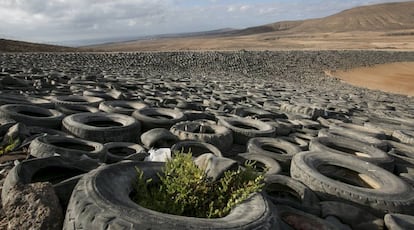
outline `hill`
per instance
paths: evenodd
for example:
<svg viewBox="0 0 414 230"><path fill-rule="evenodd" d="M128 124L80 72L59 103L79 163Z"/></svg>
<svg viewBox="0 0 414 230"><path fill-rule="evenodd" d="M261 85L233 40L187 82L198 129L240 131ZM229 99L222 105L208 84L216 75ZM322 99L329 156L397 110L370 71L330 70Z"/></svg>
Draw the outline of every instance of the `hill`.
<svg viewBox="0 0 414 230"><path fill-rule="evenodd" d="M235 50L239 49L262 50L301 49L393 49L414 50L414 1L406 2L388 3L358 7L343 11L328 17L298 21L284 21L238 30L220 31L208 35L202 33L184 34L174 37L161 37L156 39L140 40L91 46L86 48L91 48L97 51L160 51L183 50Z"/></svg>
<svg viewBox="0 0 414 230"><path fill-rule="evenodd" d="M44 44L34 43L19 41L14 40L0 39L0 52L74 52L78 50L75 48Z"/></svg>

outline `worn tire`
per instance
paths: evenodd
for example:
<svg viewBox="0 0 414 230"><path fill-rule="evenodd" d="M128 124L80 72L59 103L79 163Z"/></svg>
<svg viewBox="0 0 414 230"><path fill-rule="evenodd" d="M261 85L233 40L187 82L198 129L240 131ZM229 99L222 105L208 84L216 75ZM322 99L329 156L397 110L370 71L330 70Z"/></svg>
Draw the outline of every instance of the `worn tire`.
<svg viewBox="0 0 414 230"><path fill-rule="evenodd" d="M142 109L147 107L147 104L137 101L131 101L116 100L112 101L105 101L100 103L98 108L102 111L109 113L116 113L128 115L132 115L132 114L135 110Z"/></svg>
<svg viewBox="0 0 414 230"><path fill-rule="evenodd" d="M228 150L231 146L233 142L233 135L231 130L223 126L212 124L206 122L198 121L183 121L185 122L180 122L176 124L171 127L170 131L175 135L181 140L192 140L204 142L212 144L218 148L222 151Z"/></svg>
<svg viewBox="0 0 414 230"><path fill-rule="evenodd" d="M51 101L56 105L54 106L65 105L85 105L94 107L98 107L100 103L104 101L104 99L98 97L86 96L72 95L69 95L65 96L57 96L52 98Z"/></svg>
<svg viewBox="0 0 414 230"><path fill-rule="evenodd" d="M267 197L276 205L287 205L297 209L303 210L309 213L319 216L320 214L319 200L315 193L309 188L305 185L299 181L292 178L288 176L282 175L269 175L265 177L265 186L264 191Z"/></svg>
<svg viewBox="0 0 414 230"><path fill-rule="evenodd" d="M92 171L83 177L77 185L73 193L67 210L63 229L67 230L78 229L273 229L276 223L268 202L260 193L256 193L249 199L235 207L227 217L211 219L177 216L153 211L142 207L133 202L128 196L134 187L132 185L137 176L136 167L140 168L144 173L144 178L150 178L157 179L157 173L159 173L163 164L159 163L139 162L121 162L116 164L104 166Z"/></svg>
<svg viewBox="0 0 414 230"><path fill-rule="evenodd" d="M392 137L403 143L410 144L410 145L414 145L414 131L410 130L395 130L392 135Z"/></svg>
<svg viewBox="0 0 414 230"><path fill-rule="evenodd" d="M333 137L319 137L311 140L309 149L311 150L328 152L336 154L344 155L354 157L377 165L392 172L394 167L394 162L393 158L389 156L386 152L372 146L359 141L344 137L337 138Z"/></svg>
<svg viewBox="0 0 414 230"><path fill-rule="evenodd" d="M106 163L115 163L126 159L131 160L143 161L144 159L147 155L145 149L141 146L135 143L125 142L110 142L103 145L106 147L107 153L107 158Z"/></svg>
<svg viewBox="0 0 414 230"><path fill-rule="evenodd" d="M105 113L82 113L70 115L63 119L63 129L69 133L81 138L102 143L113 142L137 142L140 134L140 123L133 118L127 115L111 113Z"/></svg>
<svg viewBox="0 0 414 230"><path fill-rule="evenodd" d="M411 213L411 215L407 215L395 213L391 214L386 214L384 218L385 226L386 224L387 229L392 230L403 230L414 229L414 217Z"/></svg>
<svg viewBox="0 0 414 230"><path fill-rule="evenodd" d="M141 143L148 149L153 147L158 148L169 148L173 145L179 141L178 137L171 133L168 129L162 128L154 128L142 134L140 138L141 139Z"/></svg>
<svg viewBox="0 0 414 230"><path fill-rule="evenodd" d="M218 124L226 127L233 131L233 141L237 144L246 145L249 139L256 137L272 137L276 134L276 129L271 125L266 123L259 120L255 120L247 118L227 117L219 117Z"/></svg>
<svg viewBox="0 0 414 230"><path fill-rule="evenodd" d="M105 162L106 158L106 150L103 144L95 142L85 140L77 138L73 138L64 136L56 136L47 135L38 137L32 141L29 147L29 151L31 155L40 158L48 157L53 156L57 154L70 161L77 161L85 158L89 159L93 161Z"/></svg>
<svg viewBox="0 0 414 230"><path fill-rule="evenodd" d="M168 129L175 124L186 119L185 114L180 111L171 109L150 107L148 108L144 108L139 110L135 110L132 114L132 116L142 123L143 131L147 131L154 128L164 128Z"/></svg>
<svg viewBox="0 0 414 230"><path fill-rule="evenodd" d="M312 152L302 152L295 155L292 160L291 169L291 174L292 178L299 180L313 190L320 197L326 200L337 200L350 202L371 208L372 210L384 214L387 212L414 213L414 192L412 187L393 174L373 164L352 157L335 154L327 154L321 151L314 151ZM337 176L338 180L330 178ZM340 179L345 180L346 182L338 181ZM353 175L348 175L351 171ZM364 174L364 177L359 176ZM326 176L327 173L330 177Z"/></svg>
<svg viewBox="0 0 414 230"><path fill-rule="evenodd" d="M2 190L2 205L6 204L9 199L9 192L11 188L17 184L26 184L38 182L51 182L60 201L62 206L65 207L68 203L73 189L82 175L98 167L98 164L89 162L72 162L57 156L51 156L53 157L41 158L37 158L26 160L21 162L10 170L6 178L5 178Z"/></svg>
<svg viewBox="0 0 414 230"><path fill-rule="evenodd" d="M211 144L203 142L195 141L181 141L174 144L171 148L171 153L173 154L176 152L180 152L187 153L191 152L193 157L196 157L201 155L205 153L211 153L218 157L223 157L222 153L221 152L218 148Z"/></svg>
<svg viewBox="0 0 414 230"><path fill-rule="evenodd" d="M254 161L255 163L255 167L260 171L264 171L266 168L265 176L273 175L278 174L282 171L282 169L279 163L275 160L274 159L267 156L257 154L249 153L241 153L243 154L239 154L235 157L238 162L239 162L241 166L244 166L247 161Z"/></svg>
<svg viewBox="0 0 414 230"><path fill-rule="evenodd" d="M301 152L301 149L296 145L285 140L277 138L259 137L257 138L253 138L248 141L247 145L247 149L249 153L262 155L267 156L279 162L284 170L289 168L290 164L292 158L296 153Z"/></svg>
<svg viewBox="0 0 414 230"><path fill-rule="evenodd" d="M60 128L64 114L56 110L41 107L32 105L16 104L9 104L7 105L0 106L0 117L12 119L18 122L22 122L28 126L38 126L56 129Z"/></svg>

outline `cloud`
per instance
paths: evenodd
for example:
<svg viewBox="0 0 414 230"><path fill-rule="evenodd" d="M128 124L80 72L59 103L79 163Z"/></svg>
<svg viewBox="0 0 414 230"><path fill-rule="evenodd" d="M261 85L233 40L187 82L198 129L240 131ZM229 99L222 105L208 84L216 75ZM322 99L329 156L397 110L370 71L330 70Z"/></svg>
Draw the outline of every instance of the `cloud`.
<svg viewBox="0 0 414 230"><path fill-rule="evenodd" d="M0 0L0 35L5 35L19 39L37 41L60 41L81 39L146 35L209 30L230 27L241 28L285 20L292 20L325 16L354 6L384 2L389 2L389 0L356 0L348 1L334 0L330 1L314 0L293 0L289 1L275 0L202 0L198 1L190 0L119 0L115 1L109 0Z"/></svg>

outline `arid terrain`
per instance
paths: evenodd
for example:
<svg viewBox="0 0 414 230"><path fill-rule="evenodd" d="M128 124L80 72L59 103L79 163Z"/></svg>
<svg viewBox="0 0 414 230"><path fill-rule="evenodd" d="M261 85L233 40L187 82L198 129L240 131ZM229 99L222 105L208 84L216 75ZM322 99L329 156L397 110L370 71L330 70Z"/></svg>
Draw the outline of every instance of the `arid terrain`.
<svg viewBox="0 0 414 230"><path fill-rule="evenodd" d="M369 67L362 67L349 70L345 71L340 71L328 72L327 74L338 78L348 83L356 86L365 87L371 89L376 89L384 91L407 95L414 96L414 62L400 62L398 63L392 63L386 64L376 65Z"/></svg>

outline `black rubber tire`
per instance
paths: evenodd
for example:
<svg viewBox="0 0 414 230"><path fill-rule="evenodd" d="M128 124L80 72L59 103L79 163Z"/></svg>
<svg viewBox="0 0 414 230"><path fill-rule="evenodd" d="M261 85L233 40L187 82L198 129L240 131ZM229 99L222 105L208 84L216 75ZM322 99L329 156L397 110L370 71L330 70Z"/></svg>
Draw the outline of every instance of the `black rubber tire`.
<svg viewBox="0 0 414 230"><path fill-rule="evenodd" d="M105 143L104 145L107 151L107 158L106 163L110 163L109 164L118 162L126 159L131 160L143 161L147 155L145 149L141 146L135 143L125 142L108 142L110 143Z"/></svg>
<svg viewBox="0 0 414 230"><path fill-rule="evenodd" d="M56 136L46 135L38 137L31 142L29 148L30 155L40 158L48 157L53 156L57 154L66 159L70 161L76 161L80 160L84 158L89 159L93 161L106 162L106 149L103 144L96 142L89 141L82 139L63 136Z"/></svg>
<svg viewBox="0 0 414 230"><path fill-rule="evenodd" d="M32 105L16 104L9 104L7 105L0 106L0 117L12 119L18 122L22 122L28 126L38 126L50 128L55 129L60 129L62 121L65 115L57 110L49 109L37 106Z"/></svg>
<svg viewBox="0 0 414 230"><path fill-rule="evenodd" d="M142 134L140 138L141 139L141 143L148 149L153 148L169 148L179 141L178 137L171 133L168 129L162 128L154 128Z"/></svg>
<svg viewBox="0 0 414 230"><path fill-rule="evenodd" d="M205 153L211 153L218 157L223 157L222 153L221 152L218 148L211 144L203 142L195 141L181 141L174 144L171 148L171 152L173 156L176 152L180 152L187 153L191 152L193 157L196 157L201 155Z"/></svg>
<svg viewBox="0 0 414 230"><path fill-rule="evenodd" d="M52 109L54 108L54 103L48 100L40 98L28 96L17 94L8 94L10 93L4 94L4 93L0 95L0 105L13 104L17 104L30 105L37 106L45 108Z"/></svg>
<svg viewBox="0 0 414 230"><path fill-rule="evenodd" d="M176 124L171 127L170 131L175 135L181 140L192 140L204 142L214 145L222 151L228 150L231 146L233 142L233 134L231 130L223 126L213 124L205 122L199 121L183 121L185 122L180 122Z"/></svg>
<svg viewBox="0 0 414 230"><path fill-rule="evenodd" d="M59 111L67 115L69 115L78 113L87 112L94 113L99 112L99 110L98 108L86 105L73 105L67 104L69 105L57 105L56 108Z"/></svg>
<svg viewBox="0 0 414 230"><path fill-rule="evenodd" d="M272 158L262 155L250 153L241 153L243 154L239 154L235 157L234 158L238 161L241 166L244 166L247 161L254 161L256 169L260 172L265 170L266 168L265 176L268 176L278 174L282 171L282 169L280 165L277 161Z"/></svg>
<svg viewBox="0 0 414 230"><path fill-rule="evenodd" d="M355 132L353 135L347 136L342 135L343 133L328 129L323 129L319 131L318 136L319 137L328 137L340 139L340 138L345 137L353 139L373 146L380 149L380 150L387 151L388 149L388 145L386 140L381 140L374 137Z"/></svg>
<svg viewBox="0 0 414 230"><path fill-rule="evenodd" d="M147 107L147 104L137 101L135 101L113 100L115 101L105 101L100 103L98 108L102 111L109 113L116 113L128 115L132 115L132 113L136 110L142 109Z"/></svg>
<svg viewBox="0 0 414 230"><path fill-rule="evenodd" d="M319 137L311 140L309 149L311 150L329 152L331 153L349 156L363 160L377 165L392 172L394 168L394 159L385 152L375 147L353 139L344 137L337 138L331 137ZM345 152L350 150L352 153Z"/></svg>
<svg viewBox="0 0 414 230"><path fill-rule="evenodd" d="M10 170L4 181L2 189L2 204L4 205L9 199L9 192L11 188L17 184L26 184L38 182L51 182L60 201L62 207L66 208L73 189L82 175L98 167L98 164L91 162L72 162L57 156L51 156L53 157L41 158L36 158L23 161L18 164Z"/></svg>
<svg viewBox="0 0 414 230"><path fill-rule="evenodd" d="M99 97L82 96L76 95L69 95L67 96L59 96L52 98L52 102L55 103L55 106L62 105L86 105L94 107L98 107L100 103L104 101L105 100Z"/></svg>
<svg viewBox="0 0 414 230"><path fill-rule="evenodd" d="M307 229L330 230L338 230L337 226L327 221L316 216L288 206L283 205L279 205L276 212L281 220L291 229Z"/></svg>
<svg viewBox="0 0 414 230"><path fill-rule="evenodd" d="M328 129L338 132L336 133L341 133L343 137L344 136L351 137L358 133L364 135L369 136L380 139L385 139L387 138L386 134L382 131L378 129L371 127L363 126L350 123L343 123L341 124L331 125Z"/></svg>
<svg viewBox="0 0 414 230"><path fill-rule="evenodd" d="M297 209L299 209L318 216L320 215L319 199L313 192L312 190L302 183L288 176L282 175L269 175L265 177L265 186L264 191L267 197L276 205L287 205Z"/></svg>
<svg viewBox="0 0 414 230"><path fill-rule="evenodd" d="M387 212L414 213L414 192L412 187L393 174L371 163L347 156L336 154L327 154L321 151L314 151L312 152L302 152L295 155L292 160L291 169L291 174L292 178L299 180L313 190L321 199L328 200L336 200L350 202L364 206L368 208L372 208L373 213L378 212L384 214ZM351 181L353 175L346 175L350 172L358 174L358 181ZM347 181L343 182L329 177L324 174L329 174L329 176L338 178ZM323 175L321 171L326 169L321 166L329 166ZM345 175L337 175L341 173ZM349 184L353 183L357 185Z"/></svg>
<svg viewBox="0 0 414 230"><path fill-rule="evenodd" d="M395 130L392 135L393 138L403 143L410 144L410 145L414 145L414 131L410 130Z"/></svg>
<svg viewBox="0 0 414 230"><path fill-rule="evenodd" d="M307 151L309 146L309 143L306 141L298 137L292 136L286 136L288 137L283 136L281 137L277 137L283 140L285 140L291 143L296 145L303 151Z"/></svg>
<svg viewBox="0 0 414 230"><path fill-rule="evenodd" d="M414 216L412 215L407 215L395 213L391 213L393 214L386 214L384 218L384 221L386 226L388 230L405 230L414 229Z"/></svg>
<svg viewBox="0 0 414 230"><path fill-rule="evenodd" d="M123 114L107 113L99 112L101 113L80 113L67 116L63 120L63 129L69 133L81 138L102 143L113 142L136 142L139 140L141 124L132 117Z"/></svg>
<svg viewBox="0 0 414 230"><path fill-rule="evenodd" d="M278 138L259 137L257 138L253 138L248 141L247 146L247 150L249 153L263 155L271 158L276 160L281 165L284 170L288 170L290 166L291 159L296 153L301 152L301 149L296 145L285 140Z"/></svg>
<svg viewBox="0 0 414 230"><path fill-rule="evenodd" d="M67 230L78 229L194 229L272 229L277 223L271 211L270 204L260 193L256 193L249 199L235 207L227 217L211 219L203 218L186 217L160 213L142 207L133 202L129 197L133 187L132 185L137 176L136 166L144 172L144 179L149 178L157 181L157 175L161 170L163 164L150 162L121 162L119 163L100 167L85 175L78 183L73 193L67 210L63 229Z"/></svg>
<svg viewBox="0 0 414 230"><path fill-rule="evenodd" d="M60 96L54 97L50 100L56 105L54 106L63 105L85 105L94 107L98 107L100 103L104 101L104 99L97 97L86 96L72 95L69 95L65 96Z"/></svg>
<svg viewBox="0 0 414 230"><path fill-rule="evenodd" d="M151 107L145 108L139 110L135 110L131 115L142 123L143 131L147 131L154 128L164 128L169 129L175 124L186 119L185 114L177 110L162 108L158 108ZM162 116L162 118L154 117L156 116Z"/></svg>
<svg viewBox="0 0 414 230"><path fill-rule="evenodd" d="M353 205L342 202L334 201L324 201L320 203L321 213L320 217L325 218L332 216L337 218L343 223L347 224L349 226L353 229L360 230L370 229L375 230L384 230L384 223L382 219L374 215L367 210Z"/></svg>
<svg viewBox="0 0 414 230"><path fill-rule="evenodd" d="M259 120L255 120L247 118L228 117L224 117L220 116L219 119L218 124L226 127L233 131L233 142L237 144L246 145L249 139L256 137L272 137L276 134L276 129L271 125L266 123Z"/></svg>

